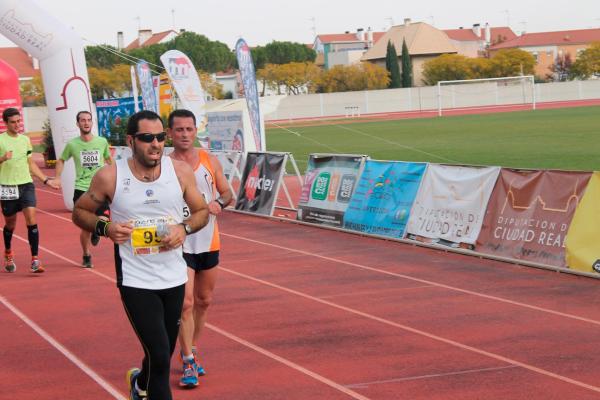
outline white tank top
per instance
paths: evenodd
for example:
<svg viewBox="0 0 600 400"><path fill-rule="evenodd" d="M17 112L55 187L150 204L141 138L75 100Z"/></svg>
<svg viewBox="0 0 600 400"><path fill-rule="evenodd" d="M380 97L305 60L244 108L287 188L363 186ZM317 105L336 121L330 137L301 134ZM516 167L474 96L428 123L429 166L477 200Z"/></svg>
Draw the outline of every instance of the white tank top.
<svg viewBox="0 0 600 400"><path fill-rule="evenodd" d="M209 220L206 226L196 233L187 236L182 249L185 253L196 254L212 251L216 251L220 249L220 242L217 223L215 215L209 213ZM199 150L199 160L198 164L194 170L197 188L202 194L207 204L218 198L219 194L217 190L214 176L214 172L210 163L209 154L203 150ZM183 216L187 218L189 212L187 208Z"/></svg>
<svg viewBox="0 0 600 400"><path fill-rule="evenodd" d="M110 208L112 222L131 222L134 227L131 239L123 244L115 245L115 254L117 285L131 287L149 289L166 289L184 284L187 280L187 267L182 255L182 249L166 250L160 244L160 239L157 235L157 226L162 222L177 224L182 222L184 202L182 191L170 157L162 157L160 177L152 182L142 182L135 177L130 169L126 158L116 161L117 172L115 193Z"/></svg>

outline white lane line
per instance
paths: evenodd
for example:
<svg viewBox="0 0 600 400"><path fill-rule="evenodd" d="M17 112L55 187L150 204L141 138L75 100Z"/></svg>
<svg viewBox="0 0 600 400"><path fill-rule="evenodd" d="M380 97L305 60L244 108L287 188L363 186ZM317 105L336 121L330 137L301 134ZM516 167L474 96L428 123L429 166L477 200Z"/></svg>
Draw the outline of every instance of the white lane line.
<svg viewBox="0 0 600 400"><path fill-rule="evenodd" d="M596 392L600 393L600 387L594 386L553 372L494 353L490 352L449 339L433 334L405 325L379 317L354 309L340 305L300 292L266 281L238 272L220 266L221 270L245 279L264 285L319 303L353 314L390 326L456 347L460 349L475 353L516 366L568 383Z"/></svg>
<svg viewBox="0 0 600 400"><path fill-rule="evenodd" d="M361 395L337 383L302 366L251 343L213 325L207 323L206 327L238 343L274 360L298 371L324 384L344 393L357 400L370 400L369 398ZM73 265L79 265L79 264L40 245L41 249ZM92 269L86 269L86 272L91 272L111 282L116 283L115 279ZM35 331L47 340L45 332L38 327L39 331L32 326ZM52 341L58 345L57 349L63 353L61 350L65 348L52 338ZM13 235L13 237L27 243L26 239L17 235ZM90 369L90 372L99 377L99 376ZM116 397L121 400L127 400L122 397ZM90 375L84 368L82 370ZM52 213L44 212L52 216ZM45 335L40 334L41 330ZM0 296L0 300L5 299ZM59 216L54 215L56 217L63 218ZM31 323L37 327L32 321Z"/></svg>
<svg viewBox="0 0 600 400"><path fill-rule="evenodd" d="M516 301L511 300L504 298L481 293L435 282L417 278L402 274L371 267L365 265L325 256L310 252L287 247L235 235L225 233L220 230L220 235L263 245L314 257L333 262L350 266L369 271L409 280L458 292L505 303L542 312L584 322L596 325L600 325L600 321L571 314L561 312Z"/></svg>
<svg viewBox="0 0 600 400"><path fill-rule="evenodd" d="M2 296L0 296L0 302L8 309L38 334L38 335L49 343L77 367L86 374L114 398L120 400L127 400L119 391L106 381L91 368L50 335Z"/></svg>
<svg viewBox="0 0 600 400"><path fill-rule="evenodd" d="M368 389L370 385L375 385L391 383L396 383L400 382L417 380L450 376L486 372L490 372L514 368L518 367L513 365L509 365L507 366L490 368L474 369L469 370L457 371L450 372L437 374L431 374L418 376L399 378L386 380L382 380L359 383L344 385L348 388L364 389Z"/></svg>

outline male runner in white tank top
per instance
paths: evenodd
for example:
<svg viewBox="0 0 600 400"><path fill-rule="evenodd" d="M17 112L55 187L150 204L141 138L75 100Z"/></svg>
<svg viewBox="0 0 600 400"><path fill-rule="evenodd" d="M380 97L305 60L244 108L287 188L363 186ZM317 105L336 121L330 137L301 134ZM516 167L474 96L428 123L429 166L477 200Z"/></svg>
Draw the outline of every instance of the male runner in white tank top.
<svg viewBox="0 0 600 400"><path fill-rule="evenodd" d="M208 222L208 208L196 185L192 169L185 163L162 156L166 137L160 117L152 111L142 111L130 117L127 128L127 142L132 151L132 157L104 167L96 173L87 192L82 195L76 204L73 213L73 221L81 228L110 238L115 244L115 257L117 284L126 313L145 353L141 370L134 368L127 373L131 399L172 400L169 383L170 360L176 344L180 318L187 278L186 263L182 255L181 247L187 235L200 230ZM95 215L95 209L105 201L110 203L112 221L108 222ZM183 217L183 208L187 205L189 216Z"/></svg>
<svg viewBox="0 0 600 400"><path fill-rule="evenodd" d="M198 385L198 375L204 375L205 371L198 361L195 345L198 341L206 321L207 310L211 302L217 276L217 267L219 260L220 241L216 217L231 201L232 194L218 159L205 150L193 147L197 132L195 116L192 111L181 109L172 112L169 117L167 131L173 142L174 151L169 155L172 159L184 161L193 168L197 186L208 205L210 215L208 224L198 232L187 237L183 246L183 254L188 267L187 271L188 279L186 286L179 336L183 366L183 374L179 384L183 387L194 387Z"/></svg>

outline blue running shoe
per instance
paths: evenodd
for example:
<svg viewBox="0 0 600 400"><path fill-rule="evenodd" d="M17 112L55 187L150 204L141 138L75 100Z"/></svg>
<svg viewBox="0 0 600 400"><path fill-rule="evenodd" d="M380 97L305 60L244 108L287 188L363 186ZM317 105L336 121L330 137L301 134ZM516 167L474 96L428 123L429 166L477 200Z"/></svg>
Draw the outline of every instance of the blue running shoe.
<svg viewBox="0 0 600 400"><path fill-rule="evenodd" d="M139 374L140 374L140 370L137 368L133 368L128 371L126 375L126 379L128 386L130 395L129 398L131 400L143 400L147 399L147 395L146 391L138 391L135 386L136 381Z"/></svg>
<svg viewBox="0 0 600 400"><path fill-rule="evenodd" d="M180 378L179 386L182 387L192 388L198 386L198 377L197 366L195 361L191 361L183 360L183 374L181 380Z"/></svg>
<svg viewBox="0 0 600 400"><path fill-rule="evenodd" d="M205 369L200 364L198 360L198 356L196 347L194 345L192 348L192 352L194 356L195 362L197 366L197 372L199 376L203 376L206 375Z"/></svg>

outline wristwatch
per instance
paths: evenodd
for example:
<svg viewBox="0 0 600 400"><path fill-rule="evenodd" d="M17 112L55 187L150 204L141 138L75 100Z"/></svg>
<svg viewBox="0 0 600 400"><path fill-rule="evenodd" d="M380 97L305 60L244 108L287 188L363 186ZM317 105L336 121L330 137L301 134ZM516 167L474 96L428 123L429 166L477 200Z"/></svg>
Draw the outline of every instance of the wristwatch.
<svg viewBox="0 0 600 400"><path fill-rule="evenodd" d="M193 232L191 227L187 223L183 223L182 221L181 226L182 224L186 233L186 235L192 234Z"/></svg>
<svg viewBox="0 0 600 400"><path fill-rule="evenodd" d="M215 200L220 206L222 210L223 209L225 208L225 205L223 201L219 198Z"/></svg>

